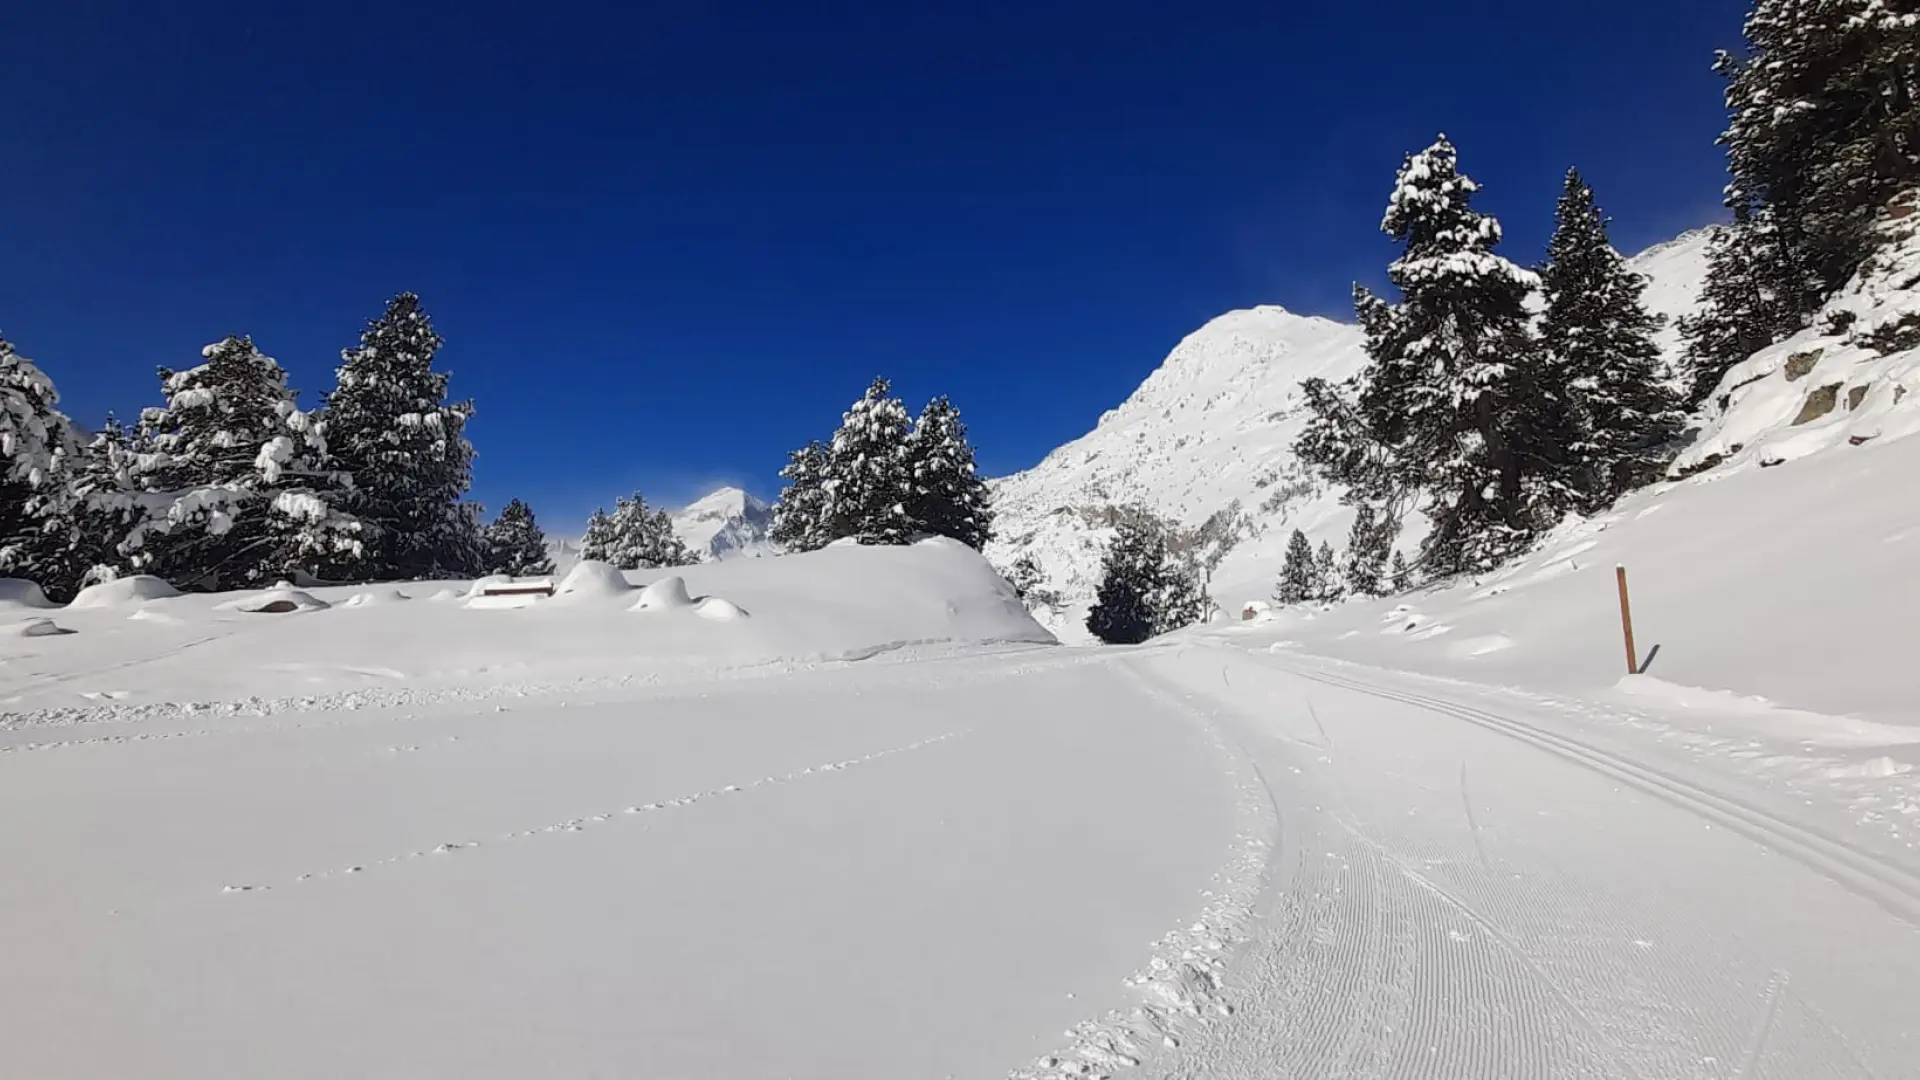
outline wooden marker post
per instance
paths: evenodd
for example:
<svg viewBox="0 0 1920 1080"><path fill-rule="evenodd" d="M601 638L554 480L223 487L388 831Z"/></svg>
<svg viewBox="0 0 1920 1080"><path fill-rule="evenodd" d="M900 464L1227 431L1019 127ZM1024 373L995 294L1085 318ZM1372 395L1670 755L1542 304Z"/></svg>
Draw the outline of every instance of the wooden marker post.
<svg viewBox="0 0 1920 1080"><path fill-rule="evenodd" d="M1624 636L1628 674L1638 675L1638 663L1631 618L1626 568L1620 564L1616 569L1622 627Z"/></svg>

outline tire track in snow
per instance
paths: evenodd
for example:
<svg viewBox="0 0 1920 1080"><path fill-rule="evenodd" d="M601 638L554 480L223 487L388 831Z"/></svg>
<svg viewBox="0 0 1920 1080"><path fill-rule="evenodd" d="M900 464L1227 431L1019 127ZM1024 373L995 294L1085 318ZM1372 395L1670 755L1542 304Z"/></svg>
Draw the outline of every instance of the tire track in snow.
<svg viewBox="0 0 1920 1080"><path fill-rule="evenodd" d="M623 807L499 834L486 840L447 841L434 847L336 868L302 873L284 884L292 885L355 876L383 866L390 866L430 857L448 855L475 848L556 834L575 833L623 819L639 819L664 811L686 807L707 800L791 783L810 777L841 772L959 738L971 733L971 729L962 729L856 757L806 767L792 772L704 790L672 798ZM246 893L270 891L276 886L264 883L225 884L220 893Z"/></svg>
<svg viewBox="0 0 1920 1080"><path fill-rule="evenodd" d="M1531 724L1453 702L1314 671L1306 671L1271 664L1299 678L1427 710L1504 734L1628 785L1666 803L1725 828L1797 862L1875 904L1910 926L1920 929L1920 876L1866 854L1838 839L1657 769Z"/></svg>

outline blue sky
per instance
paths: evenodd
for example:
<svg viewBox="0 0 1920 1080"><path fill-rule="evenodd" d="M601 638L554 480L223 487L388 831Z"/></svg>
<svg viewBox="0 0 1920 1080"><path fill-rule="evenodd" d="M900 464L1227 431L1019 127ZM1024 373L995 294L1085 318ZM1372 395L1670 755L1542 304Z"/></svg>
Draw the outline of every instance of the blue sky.
<svg viewBox="0 0 1920 1080"><path fill-rule="evenodd" d="M1720 103L1711 50L1736 45L1745 0L1371 0L1337 4L745 3L108 3L16 4L0 18L0 330L50 372L81 422L153 403L156 365L189 366L202 343L247 332L317 401L343 348L394 291L419 291L444 336L456 394L476 400L476 496L494 507L519 494L554 528L634 486L671 503L727 480L771 496L786 449L827 431L874 373L888 373L911 406L944 391L964 410L988 472L1025 468L1119 402L1185 333L1216 313L1261 302L1346 318L1351 281L1377 281L1393 250L1376 225L1400 157L1448 131L1507 229L1510 257L1538 257L1565 167L1578 163L1615 219L1615 242L1632 250L1718 217Z"/></svg>

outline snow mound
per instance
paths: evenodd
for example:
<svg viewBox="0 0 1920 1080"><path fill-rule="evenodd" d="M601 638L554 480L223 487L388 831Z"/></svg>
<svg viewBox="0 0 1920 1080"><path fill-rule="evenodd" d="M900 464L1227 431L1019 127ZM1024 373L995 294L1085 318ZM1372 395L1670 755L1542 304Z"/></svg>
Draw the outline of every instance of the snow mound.
<svg viewBox="0 0 1920 1080"><path fill-rule="evenodd" d="M463 599L467 594L452 588L442 588L427 598L431 602L445 602Z"/></svg>
<svg viewBox="0 0 1920 1080"><path fill-rule="evenodd" d="M693 601L683 577L675 575L660 579L647 585L631 609L635 611L659 611L683 609L693 606Z"/></svg>
<svg viewBox="0 0 1920 1080"><path fill-rule="evenodd" d="M218 609L251 613L286 614L322 610L329 608L330 604L302 590L283 585L219 604Z"/></svg>
<svg viewBox="0 0 1920 1080"><path fill-rule="evenodd" d="M55 606L45 596L40 586L31 580L11 578L0 578L0 609L14 608L35 609L47 609Z"/></svg>
<svg viewBox="0 0 1920 1080"><path fill-rule="evenodd" d="M89 609L115 607L144 603L153 600L178 597L182 594L164 579L148 575L134 575L96 584L82 589L68 606L71 609Z"/></svg>
<svg viewBox="0 0 1920 1080"><path fill-rule="evenodd" d="M112 686L141 704L248 702L245 709L283 710L476 700L557 692L588 685L626 686L636 679L678 681L740 678L742 672L875 658L883 662L1014 645L1053 645L1054 639L1029 616L1007 584L979 554L956 544L935 542L899 547L852 546L799 555L728 559L648 574L651 591L627 589L620 600L559 604L542 594L394 604L357 615L276 618L234 613L234 603L257 607L283 592L196 594L153 605L165 618L136 625L125 620L140 608L59 613L61 624L78 632L86 649L48 649L0 636L0 699L11 713L72 708L76 686L65 674L114 672ZM685 612L638 615L627 610L643 594ZM462 580L400 587L414 596L468 587ZM312 588L312 596L341 603L367 587ZM496 600L524 610L485 612Z"/></svg>
<svg viewBox="0 0 1920 1080"><path fill-rule="evenodd" d="M380 589L367 591L355 594L341 603L343 607L354 608L390 605L396 603L409 601L411 598L397 589Z"/></svg>
<svg viewBox="0 0 1920 1080"><path fill-rule="evenodd" d="M0 627L0 633L11 637L30 638L68 635L76 632L59 626L51 618L36 618Z"/></svg>
<svg viewBox="0 0 1920 1080"><path fill-rule="evenodd" d="M483 596L488 587L513 583L513 579L510 575L502 574L486 575L472 582L465 594L468 597L477 598Z"/></svg>
<svg viewBox="0 0 1920 1080"><path fill-rule="evenodd" d="M736 621L748 617L748 613L728 600L716 597L707 597L699 601L696 606L696 613L701 616L710 620L724 622Z"/></svg>
<svg viewBox="0 0 1920 1080"><path fill-rule="evenodd" d="M606 562L595 560L582 560L573 567L554 589L554 599L583 600L621 596L632 591L632 586L621 570Z"/></svg>

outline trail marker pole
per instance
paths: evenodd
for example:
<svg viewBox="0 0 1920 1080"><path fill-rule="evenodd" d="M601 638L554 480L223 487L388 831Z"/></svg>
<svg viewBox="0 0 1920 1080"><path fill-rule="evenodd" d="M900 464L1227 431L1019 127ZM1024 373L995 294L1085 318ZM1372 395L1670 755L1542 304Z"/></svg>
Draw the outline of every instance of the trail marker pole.
<svg viewBox="0 0 1920 1080"><path fill-rule="evenodd" d="M1624 635L1628 675L1638 675L1638 663L1631 618L1626 568L1622 565L1617 565L1616 571L1622 627Z"/></svg>

